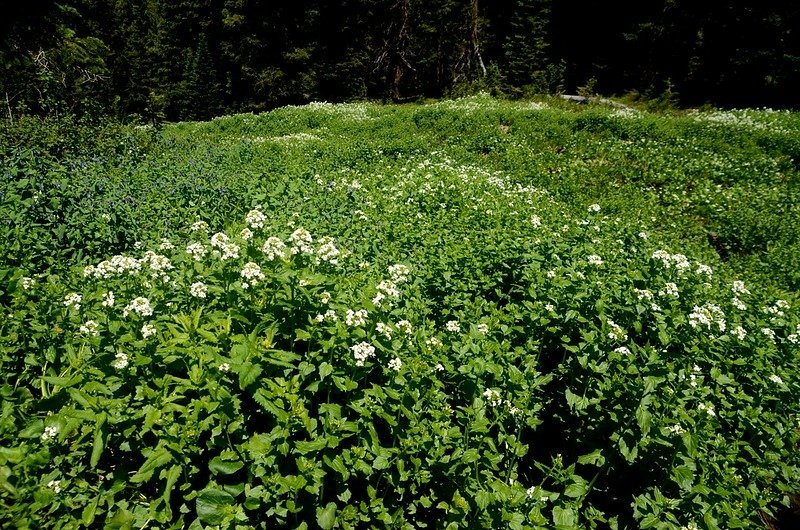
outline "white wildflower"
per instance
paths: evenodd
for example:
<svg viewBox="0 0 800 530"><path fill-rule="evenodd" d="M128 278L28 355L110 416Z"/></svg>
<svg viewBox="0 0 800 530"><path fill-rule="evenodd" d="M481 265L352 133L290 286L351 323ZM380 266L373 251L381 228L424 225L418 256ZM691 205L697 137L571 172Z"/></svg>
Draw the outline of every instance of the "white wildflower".
<svg viewBox="0 0 800 530"><path fill-rule="evenodd" d="M737 326L731 333L732 335L736 337L740 340L744 340L747 335L747 331L741 326Z"/></svg>
<svg viewBox="0 0 800 530"><path fill-rule="evenodd" d="M476 327L477 330L479 334L485 335L488 333L489 329L488 325L485 323L479 323Z"/></svg>
<svg viewBox="0 0 800 530"><path fill-rule="evenodd" d="M200 220L198 220L191 225L190 230L192 232L207 232L209 228L208 224L204 221Z"/></svg>
<svg viewBox="0 0 800 530"><path fill-rule="evenodd" d="M379 321L376 325L376 332L385 335L386 339L391 340L392 336L392 328L388 325Z"/></svg>
<svg viewBox="0 0 800 530"><path fill-rule="evenodd" d="M709 329L716 324L720 332L724 332L726 328L726 322L724 313L717 305L709 303L703 306L694 306L693 311L689 316L689 324L694 328L696 328L704 326Z"/></svg>
<svg viewBox="0 0 800 530"><path fill-rule="evenodd" d="M130 312L134 312L142 316L150 316L153 314L153 310L149 300L144 297L137 297L128 304L123 311L123 316L127 317Z"/></svg>
<svg viewBox="0 0 800 530"><path fill-rule="evenodd" d="M711 404L700 403L698 406L698 410L699 410L706 412L709 416L713 417L716 416L716 413L713 405Z"/></svg>
<svg viewBox="0 0 800 530"><path fill-rule="evenodd" d="M356 366L363 366L365 361L369 358L375 356L375 348L370 344L366 342L362 342L357 344L350 347L356 360Z"/></svg>
<svg viewBox="0 0 800 530"><path fill-rule="evenodd" d="M251 240L253 237L253 233L250 229L245 227L240 231L239 235L242 240L247 241Z"/></svg>
<svg viewBox="0 0 800 530"><path fill-rule="evenodd" d="M607 323L610 329L608 335L609 338L616 341L623 341L627 340L628 336L622 328L614 322L608 318Z"/></svg>
<svg viewBox="0 0 800 530"><path fill-rule="evenodd" d="M783 381L781 377L776 374L774 374L769 377L769 380L778 385L783 385Z"/></svg>
<svg viewBox="0 0 800 530"><path fill-rule="evenodd" d="M226 362L222 362L218 367L218 370L221 372L229 372L231 368L230 364Z"/></svg>
<svg viewBox="0 0 800 530"><path fill-rule="evenodd" d="M259 209L255 209L248 212L246 216L246 222L250 228L254 229L258 229L263 228L266 217L264 213Z"/></svg>
<svg viewBox="0 0 800 530"><path fill-rule="evenodd" d="M329 237L323 237L320 241L320 245L317 250L317 263L326 262L334 265L338 265L338 258L341 254L335 245L333 238Z"/></svg>
<svg viewBox="0 0 800 530"><path fill-rule="evenodd" d="M103 307L113 307L115 302L115 299L113 291L109 291L107 292L106 292L103 299L101 303Z"/></svg>
<svg viewBox="0 0 800 530"><path fill-rule="evenodd" d="M482 395L486 398L490 405L494 406L498 406L502 404L502 399L500 394L497 390L491 389L486 389Z"/></svg>
<svg viewBox="0 0 800 530"><path fill-rule="evenodd" d="M533 226L537 228L541 226L542 224L541 219L539 216L535 215L531 218L531 224L532 222Z"/></svg>
<svg viewBox="0 0 800 530"><path fill-rule="evenodd" d="M679 298L679 293L678 288L676 284L672 282L667 282L662 290L658 291L660 296L671 296L669 297Z"/></svg>
<svg viewBox="0 0 800 530"><path fill-rule="evenodd" d="M686 432L684 428L680 425L676 424L671 426L667 427L667 429L670 433L679 435L684 433Z"/></svg>
<svg viewBox="0 0 800 530"><path fill-rule="evenodd" d="M457 320L451 320L446 323L445 327L446 327L447 331L454 332L460 332L461 329L460 324Z"/></svg>
<svg viewBox="0 0 800 530"><path fill-rule="evenodd" d="M388 368L399 372L402 366L402 362L400 358L399 357L395 357L395 358L389 361L388 364Z"/></svg>
<svg viewBox="0 0 800 530"><path fill-rule="evenodd" d="M282 240L271 235L265 242L262 247L262 251L266 256L267 260L272 261L277 258L284 257L286 246Z"/></svg>
<svg viewBox="0 0 800 530"><path fill-rule="evenodd" d="M351 327L356 327L363 326L366 322L368 314L365 309L361 309L354 311L351 309L346 310L345 323Z"/></svg>
<svg viewBox="0 0 800 530"><path fill-rule="evenodd" d="M174 249L174 245L166 238L161 238L159 248L159 250L172 250Z"/></svg>
<svg viewBox="0 0 800 530"><path fill-rule="evenodd" d="M588 207L588 211L594 213L596 213L600 211L601 209L600 205L598 204L593 204Z"/></svg>
<svg viewBox="0 0 800 530"><path fill-rule="evenodd" d="M401 320L394 325L398 330L402 331L407 335L411 335L413 332L413 328L411 324L408 320Z"/></svg>
<svg viewBox="0 0 800 530"><path fill-rule="evenodd" d="M145 340L146 339L155 334L156 334L157 330L155 326L152 324L145 324L141 329L142 336Z"/></svg>
<svg viewBox="0 0 800 530"><path fill-rule="evenodd" d="M601 257L597 255L589 255L587 259L589 264L594 265L601 265L604 263Z"/></svg>
<svg viewBox="0 0 800 530"><path fill-rule="evenodd" d="M314 249L310 246L313 241L311 234L304 228L300 227L291 234L289 238L292 243L291 254L314 254Z"/></svg>
<svg viewBox="0 0 800 530"><path fill-rule="evenodd" d="M649 238L649 234L647 232L643 231L642 231L638 233L638 237L644 240L646 240Z"/></svg>
<svg viewBox="0 0 800 530"><path fill-rule="evenodd" d="M118 370L122 370L128 366L129 362L128 356L123 352L118 352L115 356L115 360L111 364L112 367Z"/></svg>
<svg viewBox="0 0 800 530"><path fill-rule="evenodd" d="M738 309L742 311L748 310L746 305L743 301L736 297L732 297L732 305Z"/></svg>
<svg viewBox="0 0 800 530"><path fill-rule="evenodd" d="M775 342L775 331L769 328L761 328L761 333L771 340L771 341Z"/></svg>
<svg viewBox="0 0 800 530"><path fill-rule="evenodd" d="M224 262L224 260L233 259L237 259L239 256L240 247L233 243L227 242L223 242L220 247L221 253L221 258Z"/></svg>
<svg viewBox="0 0 800 530"><path fill-rule="evenodd" d="M628 356L632 354L632 353L628 347L624 346L621 346L614 349L614 352L624 355Z"/></svg>
<svg viewBox="0 0 800 530"><path fill-rule="evenodd" d="M698 266L696 270L696 274L702 274L708 276L712 276L713 272L712 268L706 265L702 264L698 264Z"/></svg>
<svg viewBox="0 0 800 530"><path fill-rule="evenodd" d="M24 290L29 290L35 285L35 281L33 278L29 277L25 276L27 277L22 277L20 281L22 286Z"/></svg>
<svg viewBox="0 0 800 530"><path fill-rule="evenodd" d="M745 286L744 282L739 280L735 280L732 285L732 290L734 294L739 295L750 294L750 292Z"/></svg>
<svg viewBox="0 0 800 530"><path fill-rule="evenodd" d="M80 309L80 305L82 300L82 296L77 293L71 293L64 297L64 305L69 308L70 307L76 310L76 311Z"/></svg>
<svg viewBox="0 0 800 530"><path fill-rule="evenodd" d="M410 273L410 269L406 265L402 264L395 264L390 266L389 266L388 270L391 280L396 283L403 283L407 281Z"/></svg>
<svg viewBox="0 0 800 530"><path fill-rule="evenodd" d="M44 428L44 431L41 436L41 441L47 441L52 439L56 437L59 431L59 427L56 425L51 425Z"/></svg>
<svg viewBox="0 0 800 530"><path fill-rule="evenodd" d="M200 261L206 256L208 251L206 247L200 243L195 242L187 245L185 252L191 256L195 261Z"/></svg>
<svg viewBox="0 0 800 530"><path fill-rule="evenodd" d="M426 340L426 345L431 348L435 348L441 346L442 342L436 337L431 337Z"/></svg>
<svg viewBox="0 0 800 530"><path fill-rule="evenodd" d="M226 234L222 232L218 232L211 236L210 241L211 246L215 248L222 248L224 244L229 243L229 238Z"/></svg>
<svg viewBox="0 0 800 530"><path fill-rule="evenodd" d="M51 489L54 493L58 494L62 491L61 484L61 480L50 480L47 484L47 488Z"/></svg>
<svg viewBox="0 0 800 530"><path fill-rule="evenodd" d="M208 287L205 283L201 282L194 282L190 287L190 292L191 296L198 298L206 298L207 295Z"/></svg>
<svg viewBox="0 0 800 530"><path fill-rule="evenodd" d="M87 320L84 324L80 326L79 331L81 334L95 336L99 335L98 329L98 325L96 321L92 320Z"/></svg>
<svg viewBox="0 0 800 530"><path fill-rule="evenodd" d="M253 262L248 262L243 268L240 273L240 276L246 280L252 285L256 285L259 281L264 280L265 277L261 270L260 266Z"/></svg>

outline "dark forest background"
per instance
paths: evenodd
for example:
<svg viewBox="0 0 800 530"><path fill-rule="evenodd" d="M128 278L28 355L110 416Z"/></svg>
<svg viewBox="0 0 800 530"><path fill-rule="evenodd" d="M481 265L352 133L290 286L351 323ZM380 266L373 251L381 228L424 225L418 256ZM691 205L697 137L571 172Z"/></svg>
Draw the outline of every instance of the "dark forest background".
<svg viewBox="0 0 800 530"><path fill-rule="evenodd" d="M800 2L791 1L654 0L650 1L458 0L28 0L4 4L0 25L0 89L6 120L20 114L108 114L150 120L204 119L223 113L260 110L315 100L340 101L375 99L402 101L487 90L514 98L539 93L579 92L637 96L674 105L695 106L708 103L724 107L797 107L800 93Z"/></svg>

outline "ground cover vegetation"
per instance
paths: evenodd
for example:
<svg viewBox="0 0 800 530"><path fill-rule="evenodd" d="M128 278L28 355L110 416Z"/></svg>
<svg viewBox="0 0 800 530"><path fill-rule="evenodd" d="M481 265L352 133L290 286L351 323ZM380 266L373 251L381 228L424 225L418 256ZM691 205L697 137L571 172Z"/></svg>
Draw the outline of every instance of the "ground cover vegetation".
<svg viewBox="0 0 800 530"><path fill-rule="evenodd" d="M752 528L783 515L800 486L798 445L800 315L797 310L800 263L798 183L800 116L767 110L657 114L597 107L571 107L556 100L507 102L482 95L424 105L314 104L157 128L27 118L3 127L0 244L0 516L4 527L331 528Z"/></svg>

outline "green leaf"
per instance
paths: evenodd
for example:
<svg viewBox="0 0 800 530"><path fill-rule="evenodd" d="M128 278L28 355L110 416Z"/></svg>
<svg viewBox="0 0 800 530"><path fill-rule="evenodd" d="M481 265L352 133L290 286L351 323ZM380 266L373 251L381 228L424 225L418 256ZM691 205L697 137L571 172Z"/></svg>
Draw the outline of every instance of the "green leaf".
<svg viewBox="0 0 800 530"><path fill-rule="evenodd" d="M82 520L85 525L90 526L94 521L95 517L98 506L99 498L95 497L84 509L82 513Z"/></svg>
<svg viewBox="0 0 800 530"><path fill-rule="evenodd" d="M521 530L524 528L525 518L521 513L516 512L512 514L508 520L508 528L511 530Z"/></svg>
<svg viewBox="0 0 800 530"><path fill-rule="evenodd" d="M578 463L588 465L592 465L601 466L605 464L605 460L600 449L597 449L591 453L578 457Z"/></svg>
<svg viewBox="0 0 800 530"><path fill-rule="evenodd" d="M94 434L93 449L91 455L90 462L90 466L95 469L101 457L104 446L102 429L97 428Z"/></svg>
<svg viewBox="0 0 800 530"><path fill-rule="evenodd" d="M227 514L226 507L234 504L234 498L228 493L224 491L216 489L206 489L200 493L196 500L196 509L199 520L204 523L212 525L220 525L225 522Z"/></svg>
<svg viewBox="0 0 800 530"><path fill-rule="evenodd" d="M317 523L323 530L327 530L333 528L336 518L336 503L330 502L323 508L317 508Z"/></svg>
<svg viewBox="0 0 800 530"><path fill-rule="evenodd" d="M140 468L131 478L131 482L138 483L145 482L150 479L154 471L168 463L172 460L172 454L164 447L157 447L150 455Z"/></svg>
<svg viewBox="0 0 800 530"><path fill-rule="evenodd" d="M678 485L684 490L688 491L691 490L694 479L694 471L690 467L686 465L682 465L677 467L673 469L673 478Z"/></svg>
<svg viewBox="0 0 800 530"><path fill-rule="evenodd" d="M562 508L556 505L553 509L553 520L556 527L560 529L571 529L575 527L575 514L571 508Z"/></svg>
<svg viewBox="0 0 800 530"><path fill-rule="evenodd" d="M256 381L263 371L260 365L257 365L250 362L243 362L239 369L239 384L241 389L244 390Z"/></svg>
<svg viewBox="0 0 800 530"><path fill-rule="evenodd" d="M209 470L216 475L229 475L235 473L241 469L245 465L240 461L228 461L222 460L219 456L214 458L213 458L209 464Z"/></svg>
<svg viewBox="0 0 800 530"><path fill-rule="evenodd" d="M381 470L385 469L389 467L389 462L388 458L384 455L379 455L373 460L372 467L377 470Z"/></svg>
<svg viewBox="0 0 800 530"><path fill-rule="evenodd" d="M307 454L311 452L317 452L325 448L327 444L327 439L323 437L320 437L316 439L311 441L298 441L294 443L296 451L303 455Z"/></svg>
<svg viewBox="0 0 800 530"><path fill-rule="evenodd" d="M475 495L475 502L479 509L484 510L487 508L493 499L493 494L485 490L479 490Z"/></svg>
<svg viewBox="0 0 800 530"><path fill-rule="evenodd" d="M326 362L322 362L324 363L321 363L318 369L320 377L320 380L324 380L325 377L329 375L334 371L333 366Z"/></svg>

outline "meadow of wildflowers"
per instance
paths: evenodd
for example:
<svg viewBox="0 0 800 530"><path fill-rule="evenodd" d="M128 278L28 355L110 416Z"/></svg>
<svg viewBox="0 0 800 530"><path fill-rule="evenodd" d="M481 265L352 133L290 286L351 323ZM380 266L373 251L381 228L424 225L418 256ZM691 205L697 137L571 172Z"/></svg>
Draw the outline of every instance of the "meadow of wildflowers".
<svg viewBox="0 0 800 530"><path fill-rule="evenodd" d="M800 488L800 316L797 293L800 252L792 224L800 218L796 199L799 121L794 114L748 111L667 116L500 101L481 96L448 102L400 107L320 104L128 132L79 150L10 143L4 149L2 256L0 260L0 394L0 521L3 527L248 528L753 528L779 518Z"/></svg>

